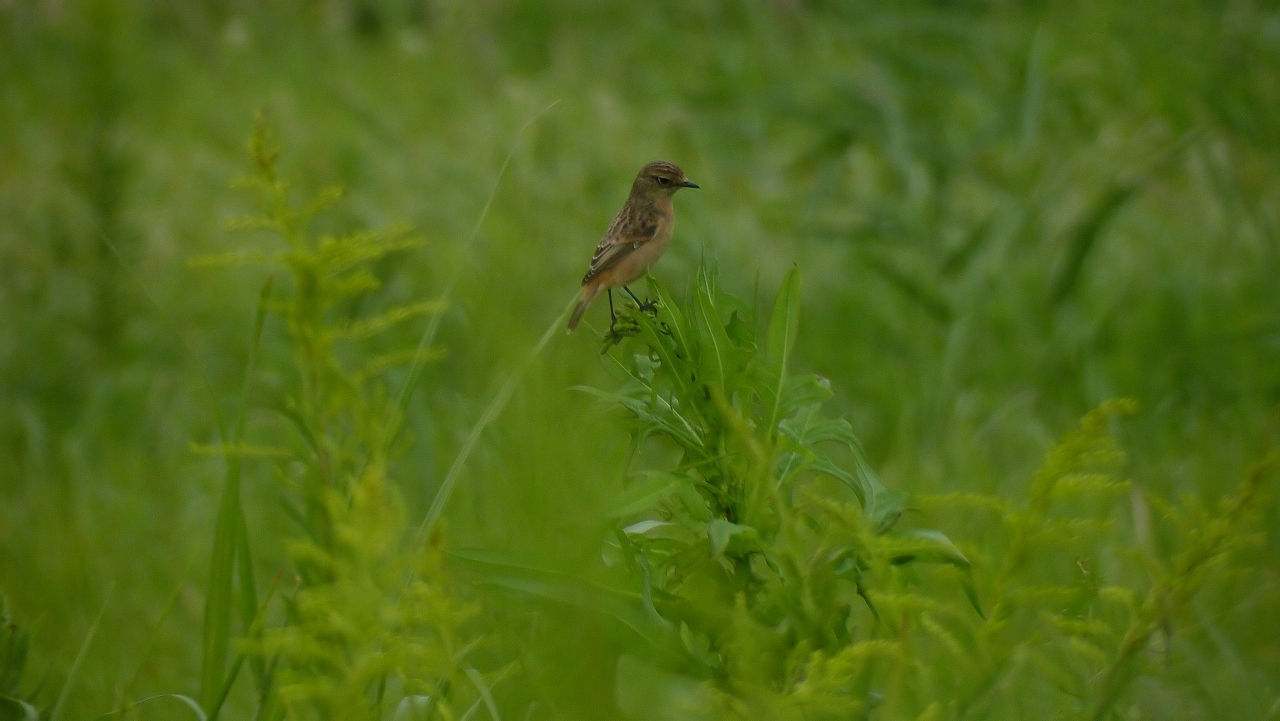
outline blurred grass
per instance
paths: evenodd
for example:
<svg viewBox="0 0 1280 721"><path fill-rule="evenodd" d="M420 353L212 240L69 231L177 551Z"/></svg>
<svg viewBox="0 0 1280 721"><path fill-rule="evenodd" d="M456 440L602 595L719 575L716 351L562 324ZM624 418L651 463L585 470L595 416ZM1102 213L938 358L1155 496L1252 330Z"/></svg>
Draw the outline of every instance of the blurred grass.
<svg viewBox="0 0 1280 721"><path fill-rule="evenodd" d="M438 338L448 356L428 369L407 410L410 443L394 464L410 519L420 517L474 422L576 286L586 259L640 164L659 156L677 161L704 190L679 198L677 239L656 274L683 288L703 254L717 256L724 285L743 298L776 287L794 262L807 275L797 363L832 378L837 399L888 484L908 491L1022 493L1050 441L1105 398L1136 397L1144 412L1119 428L1135 485L1158 494L1214 501L1242 479L1269 432L1264 418L1280 399L1280 9L1268 2L837 2L469 3L357 0L260 4L221 0L75 0L0 4L0 542L0 582L18 621L37 628L23 688L59 689L110 585L116 586L64 712L69 719L113 709L134 668L143 667L136 693L197 692L205 579L197 572L209 557L224 466L189 451L189 442L216 443L215 411L234 418L263 272L188 270L187 258L244 246L222 226L247 208L226 184L243 170L254 110L265 107L301 196L339 182L349 197L317 220L324 233L409 222L426 243L377 266L387 304L437 296L461 272ZM566 389L617 380L587 332L553 340L479 444L445 518L451 546L528 552L547 567L571 572L598 558L601 509L621 486L629 439L591 400ZM1280 513L1272 491L1260 508L1262 537L1250 556L1266 572L1209 592L1202 602L1203 629L1187 639L1188 678L1143 694L1145 714L1250 718L1274 708L1280 674ZM559 641L529 650L558 716L582 719L612 706L612 659L626 644L571 612L546 612ZM245 460L246 523L260 574L285 569L283 493L266 461ZM263 401L247 415L246 438L271 431L270 400L284 396L290 362L282 325L270 319L259 361ZM515 151L474 246L463 248L510 151ZM168 596L186 578L171 619L149 638ZM977 520L954 519L953 536L982 535ZM414 345L421 327L403 327L386 345ZM245 712L247 684L233 692L228 711ZM525 122L554 100L560 103L521 134Z"/></svg>

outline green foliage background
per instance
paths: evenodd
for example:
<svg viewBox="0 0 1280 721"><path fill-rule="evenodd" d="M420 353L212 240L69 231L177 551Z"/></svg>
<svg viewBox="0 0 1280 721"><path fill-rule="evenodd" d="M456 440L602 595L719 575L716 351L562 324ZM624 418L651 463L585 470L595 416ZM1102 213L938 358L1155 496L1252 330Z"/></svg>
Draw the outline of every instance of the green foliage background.
<svg viewBox="0 0 1280 721"><path fill-rule="evenodd" d="M1277 436L1269 415L1280 400L1280 12L1275 2L672 2L369 0L49 0L0 3L0 585L5 597L0 714L89 718L163 695L126 713L163 719L221 705L223 717L323 717L690 718L1280 718L1280 506L1264 461ZM669 294L657 320L630 313L636 334L601 355L602 307L573 335L549 334L637 168L656 157L677 161L702 188L677 197L677 236L649 292ZM810 470L757 517L671 504L711 482L653 425L659 396L699 408L721 477L744 488L778 470L763 460L788 452L873 483L901 507L870 507L839 475ZM777 365L777 323L798 329L781 368L831 391L822 417L849 421L831 449L756 411L770 395L746 379ZM700 389L650 374L672 312L731 342L739 369ZM812 560L804 574L814 631L805 638L769 564L791 556ZM694 592L645 580L645 557L706 581ZM661 536L647 520L696 528L707 545ZM437 523L429 509L447 479L452 491ZM794 291L797 320L774 302ZM847 567L823 552L851 548Z"/></svg>

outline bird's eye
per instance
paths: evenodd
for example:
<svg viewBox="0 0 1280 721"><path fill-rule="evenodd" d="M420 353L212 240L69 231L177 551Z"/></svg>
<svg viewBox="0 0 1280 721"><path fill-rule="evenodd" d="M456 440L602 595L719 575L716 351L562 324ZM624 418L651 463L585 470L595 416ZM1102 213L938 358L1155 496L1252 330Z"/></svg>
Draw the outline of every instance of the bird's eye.
<svg viewBox="0 0 1280 721"><path fill-rule="evenodd" d="M656 179L659 184L664 186L669 185L671 181L665 177L657 176Z"/></svg>

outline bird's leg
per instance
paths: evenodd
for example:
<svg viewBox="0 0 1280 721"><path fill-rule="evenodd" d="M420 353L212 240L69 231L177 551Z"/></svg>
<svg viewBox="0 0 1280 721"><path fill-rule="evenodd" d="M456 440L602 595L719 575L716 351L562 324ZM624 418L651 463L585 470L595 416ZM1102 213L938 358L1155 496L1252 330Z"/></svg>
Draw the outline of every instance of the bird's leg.
<svg viewBox="0 0 1280 721"><path fill-rule="evenodd" d="M628 287L624 285L623 288L632 298L636 302L638 309L645 313L656 314L657 306L656 302L653 300L647 300L642 302Z"/></svg>
<svg viewBox="0 0 1280 721"><path fill-rule="evenodd" d="M615 315L612 297L612 290L610 287L607 291L610 310L611 319L610 330L612 330L616 323L616 315Z"/></svg>

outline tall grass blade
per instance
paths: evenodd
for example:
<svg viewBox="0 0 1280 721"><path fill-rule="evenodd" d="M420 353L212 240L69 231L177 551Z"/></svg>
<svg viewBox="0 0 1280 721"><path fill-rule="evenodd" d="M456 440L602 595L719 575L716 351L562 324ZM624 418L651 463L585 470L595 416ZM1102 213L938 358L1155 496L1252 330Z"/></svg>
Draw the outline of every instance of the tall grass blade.
<svg viewBox="0 0 1280 721"><path fill-rule="evenodd" d="M215 719L219 693L224 686L231 632L232 597L238 556L240 561L241 603L248 608L247 618L252 618L257 605L242 508L240 502L241 458L228 453L224 455L227 476L219 506L211 561L203 627L202 660L200 699L202 707ZM236 445L243 433L251 391L252 380L274 278L269 276L260 294L251 349L242 386L240 403L230 439L221 427L222 441L229 448Z"/></svg>
<svg viewBox="0 0 1280 721"><path fill-rule="evenodd" d="M238 519L241 512L239 501L239 473L230 469L238 467L238 462L227 458L228 472L218 512L204 613L200 699L205 710L212 709L217 691L222 686L230 634L231 600L234 577L238 531L242 528Z"/></svg>
<svg viewBox="0 0 1280 721"><path fill-rule="evenodd" d="M217 718L231 690L246 657L252 659L259 656L242 650L237 655L228 673L209 715L213 718ZM263 621L266 610L277 587L280 577L278 572L261 603L255 610L247 623L246 638L253 640L261 640L263 632ZM258 684L258 690L260 697L265 695L269 682L265 668L261 671L263 675Z"/></svg>
<svg viewBox="0 0 1280 721"><path fill-rule="evenodd" d="M251 549L242 508L237 515L238 530L237 557L237 580L240 592L240 611L246 636L251 636L250 631L259 612ZM275 276L269 276L260 294L256 313L252 347L247 366L242 391L242 399L236 424L234 443L239 444L243 439L251 391L251 384L259 352ZM249 658L257 687L260 691L265 683L265 671L262 657L255 655ZM242 459L237 459L237 465L242 464Z"/></svg>

